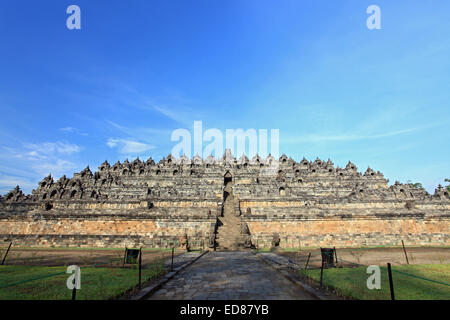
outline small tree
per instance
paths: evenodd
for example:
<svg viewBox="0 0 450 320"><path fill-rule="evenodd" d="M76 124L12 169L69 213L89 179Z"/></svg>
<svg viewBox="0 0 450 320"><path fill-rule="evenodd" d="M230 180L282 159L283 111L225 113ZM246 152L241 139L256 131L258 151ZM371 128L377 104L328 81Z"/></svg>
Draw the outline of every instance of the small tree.
<svg viewBox="0 0 450 320"><path fill-rule="evenodd" d="M411 180L408 180L407 183L408 184L413 187L415 188L424 189L422 183L416 182L418 183L412 183Z"/></svg>
<svg viewBox="0 0 450 320"><path fill-rule="evenodd" d="M446 186L446 188L449 192L450 191L450 184ZM445 179L445 183L446 182L450 183L450 179Z"/></svg>
<svg viewBox="0 0 450 320"><path fill-rule="evenodd" d="M413 183L412 186L416 188L423 189L424 189L422 184L420 183Z"/></svg>

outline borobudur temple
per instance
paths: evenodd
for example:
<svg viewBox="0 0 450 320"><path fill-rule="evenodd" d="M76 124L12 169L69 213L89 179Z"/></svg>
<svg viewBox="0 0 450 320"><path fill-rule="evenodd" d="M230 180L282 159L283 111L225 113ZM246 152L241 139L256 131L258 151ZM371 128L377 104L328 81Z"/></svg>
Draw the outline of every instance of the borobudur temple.
<svg viewBox="0 0 450 320"><path fill-rule="evenodd" d="M411 184L396 183L390 186L382 173L369 168L362 174L351 161L343 168L335 167L332 161L315 160L311 161L304 159L298 162L284 155L277 159L269 155L264 159L256 156L249 160L245 155L236 160L228 149L220 160L210 156L204 159L198 156L191 159L184 156L176 159L170 155L156 163L153 159L118 162L111 166L106 160L94 174L88 167L69 179L65 175L56 181L49 175L40 182L38 188L26 196L18 186L0 199L0 241L11 241L20 246L105 247L141 247L168 248L173 246L185 249L207 247L225 250L278 246L282 247L357 246L399 245L403 239L409 245L449 245L449 220L450 198L447 190L439 186L433 195Z"/></svg>

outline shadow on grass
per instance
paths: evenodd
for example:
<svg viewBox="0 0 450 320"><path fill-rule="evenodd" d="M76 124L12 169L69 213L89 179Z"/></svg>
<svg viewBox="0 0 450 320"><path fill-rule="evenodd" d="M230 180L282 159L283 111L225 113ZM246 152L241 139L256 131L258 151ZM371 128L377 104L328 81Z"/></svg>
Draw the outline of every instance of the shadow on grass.
<svg viewBox="0 0 450 320"><path fill-rule="evenodd" d="M0 266L0 300L70 300L73 292L67 288L66 283L70 274L65 274L66 268L62 267L30 266ZM129 268L93 268L87 267L81 269L81 289L77 291L77 300L101 300L116 299L135 289L138 284L138 271L137 267ZM164 272L163 261L160 260L142 267L142 282L144 283L158 276ZM63 274L43 279L26 282L26 280L54 273L63 273ZM24 282L11 287L2 288L3 286L18 282Z"/></svg>
<svg viewBox="0 0 450 320"><path fill-rule="evenodd" d="M393 266L393 272L394 292L397 300L446 300L450 299L450 287L445 285L427 281L395 272L396 270L409 273L409 274L444 282L448 281L448 276L450 269L450 265L421 265ZM366 273L366 267L356 267L354 268L340 268L324 269L323 278L323 285L341 296L354 299L363 300L390 300L390 293L387 269L386 267L381 267L381 290L374 289L370 291L367 287L367 280L370 275ZM300 271L301 276L312 280L317 287L320 280L320 269L314 269L316 270Z"/></svg>

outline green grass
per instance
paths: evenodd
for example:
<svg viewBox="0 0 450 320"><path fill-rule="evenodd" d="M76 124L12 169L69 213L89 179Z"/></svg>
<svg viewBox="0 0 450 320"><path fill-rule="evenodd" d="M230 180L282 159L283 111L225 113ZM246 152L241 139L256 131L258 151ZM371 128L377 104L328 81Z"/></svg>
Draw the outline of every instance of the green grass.
<svg viewBox="0 0 450 320"><path fill-rule="evenodd" d="M336 247L338 254L340 249L363 250L377 249L392 248L398 248L403 249L402 244L398 245L393 245L389 246L385 245L369 246L363 246L353 247L349 246L343 247ZM318 246L303 246L299 248L297 247L280 247L280 249L286 252L292 252L312 250L318 250L322 247ZM438 245L440 246L435 245L431 246L408 245L404 244L406 248L450 248L450 245ZM265 248L261 247L256 251L265 252L270 251L270 247ZM329 246L330 248L333 246Z"/></svg>
<svg viewBox="0 0 450 320"><path fill-rule="evenodd" d="M123 248L90 247L14 247L14 245L13 245L10 250L13 251L13 250L30 251L49 251L47 250L55 251L62 250L67 251L65 250L84 251L98 250L101 251L113 251L120 250L124 251L126 249L122 247ZM159 252L160 251L162 252L171 251L171 248L144 248L141 250L146 251L155 251ZM6 252L6 248L0 248L1 252ZM0 255L1 259L3 256ZM176 248L175 251L177 251Z"/></svg>
<svg viewBox="0 0 450 320"><path fill-rule="evenodd" d="M436 264L432 265L414 265L392 266L395 297L398 300L450 300L450 286L440 284L405 275L395 271L407 273L419 277L426 278L450 284L450 264ZM323 278L323 285L327 287L332 288L341 296L362 300L390 300L390 291L387 271L387 267L381 267L381 290L376 289L370 290L366 286L367 279L370 275L366 273L367 267L359 267L355 268L338 268L324 269ZM320 269L315 270L301 271L302 276L306 276L318 284L320 280Z"/></svg>
<svg viewBox="0 0 450 320"><path fill-rule="evenodd" d="M67 288L66 282L70 274L65 273L68 268L65 267L23 266L0 266L0 300L70 300L73 292ZM81 289L77 291L77 300L103 300L115 298L136 286L138 282L138 270L125 268L85 268L81 267ZM154 264L146 266L142 271L142 282L152 279L163 272L163 266L162 262L155 262ZM15 286L3 288L6 285L57 273L63 273L63 274L50 277L22 283Z"/></svg>
<svg viewBox="0 0 450 320"><path fill-rule="evenodd" d="M286 252L298 252L301 251L297 248L283 248L283 251Z"/></svg>
<svg viewBox="0 0 450 320"><path fill-rule="evenodd" d="M322 247L300 247L302 248L294 247L280 247L279 249L285 252L304 252L310 250L318 250ZM351 248L349 249L356 250L364 250L380 248L388 248L383 246L379 246L377 247L365 247ZM268 247L261 247L255 251L259 252L270 252L272 248ZM343 248L337 248L337 250L338 250ZM402 248L401 246L398 248ZM349 248L344 248L347 249Z"/></svg>

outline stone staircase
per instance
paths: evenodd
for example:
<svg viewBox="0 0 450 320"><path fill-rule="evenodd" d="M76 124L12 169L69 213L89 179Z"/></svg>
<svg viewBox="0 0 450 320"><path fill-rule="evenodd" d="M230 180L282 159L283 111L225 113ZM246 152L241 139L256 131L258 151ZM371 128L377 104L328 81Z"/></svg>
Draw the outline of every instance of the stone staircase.
<svg viewBox="0 0 450 320"><path fill-rule="evenodd" d="M225 187L224 191L228 194L223 204L223 217L218 218L219 221L216 236L217 250L235 250L239 249L241 240L241 221L239 217L235 216L235 201L232 192L231 183L228 183Z"/></svg>

